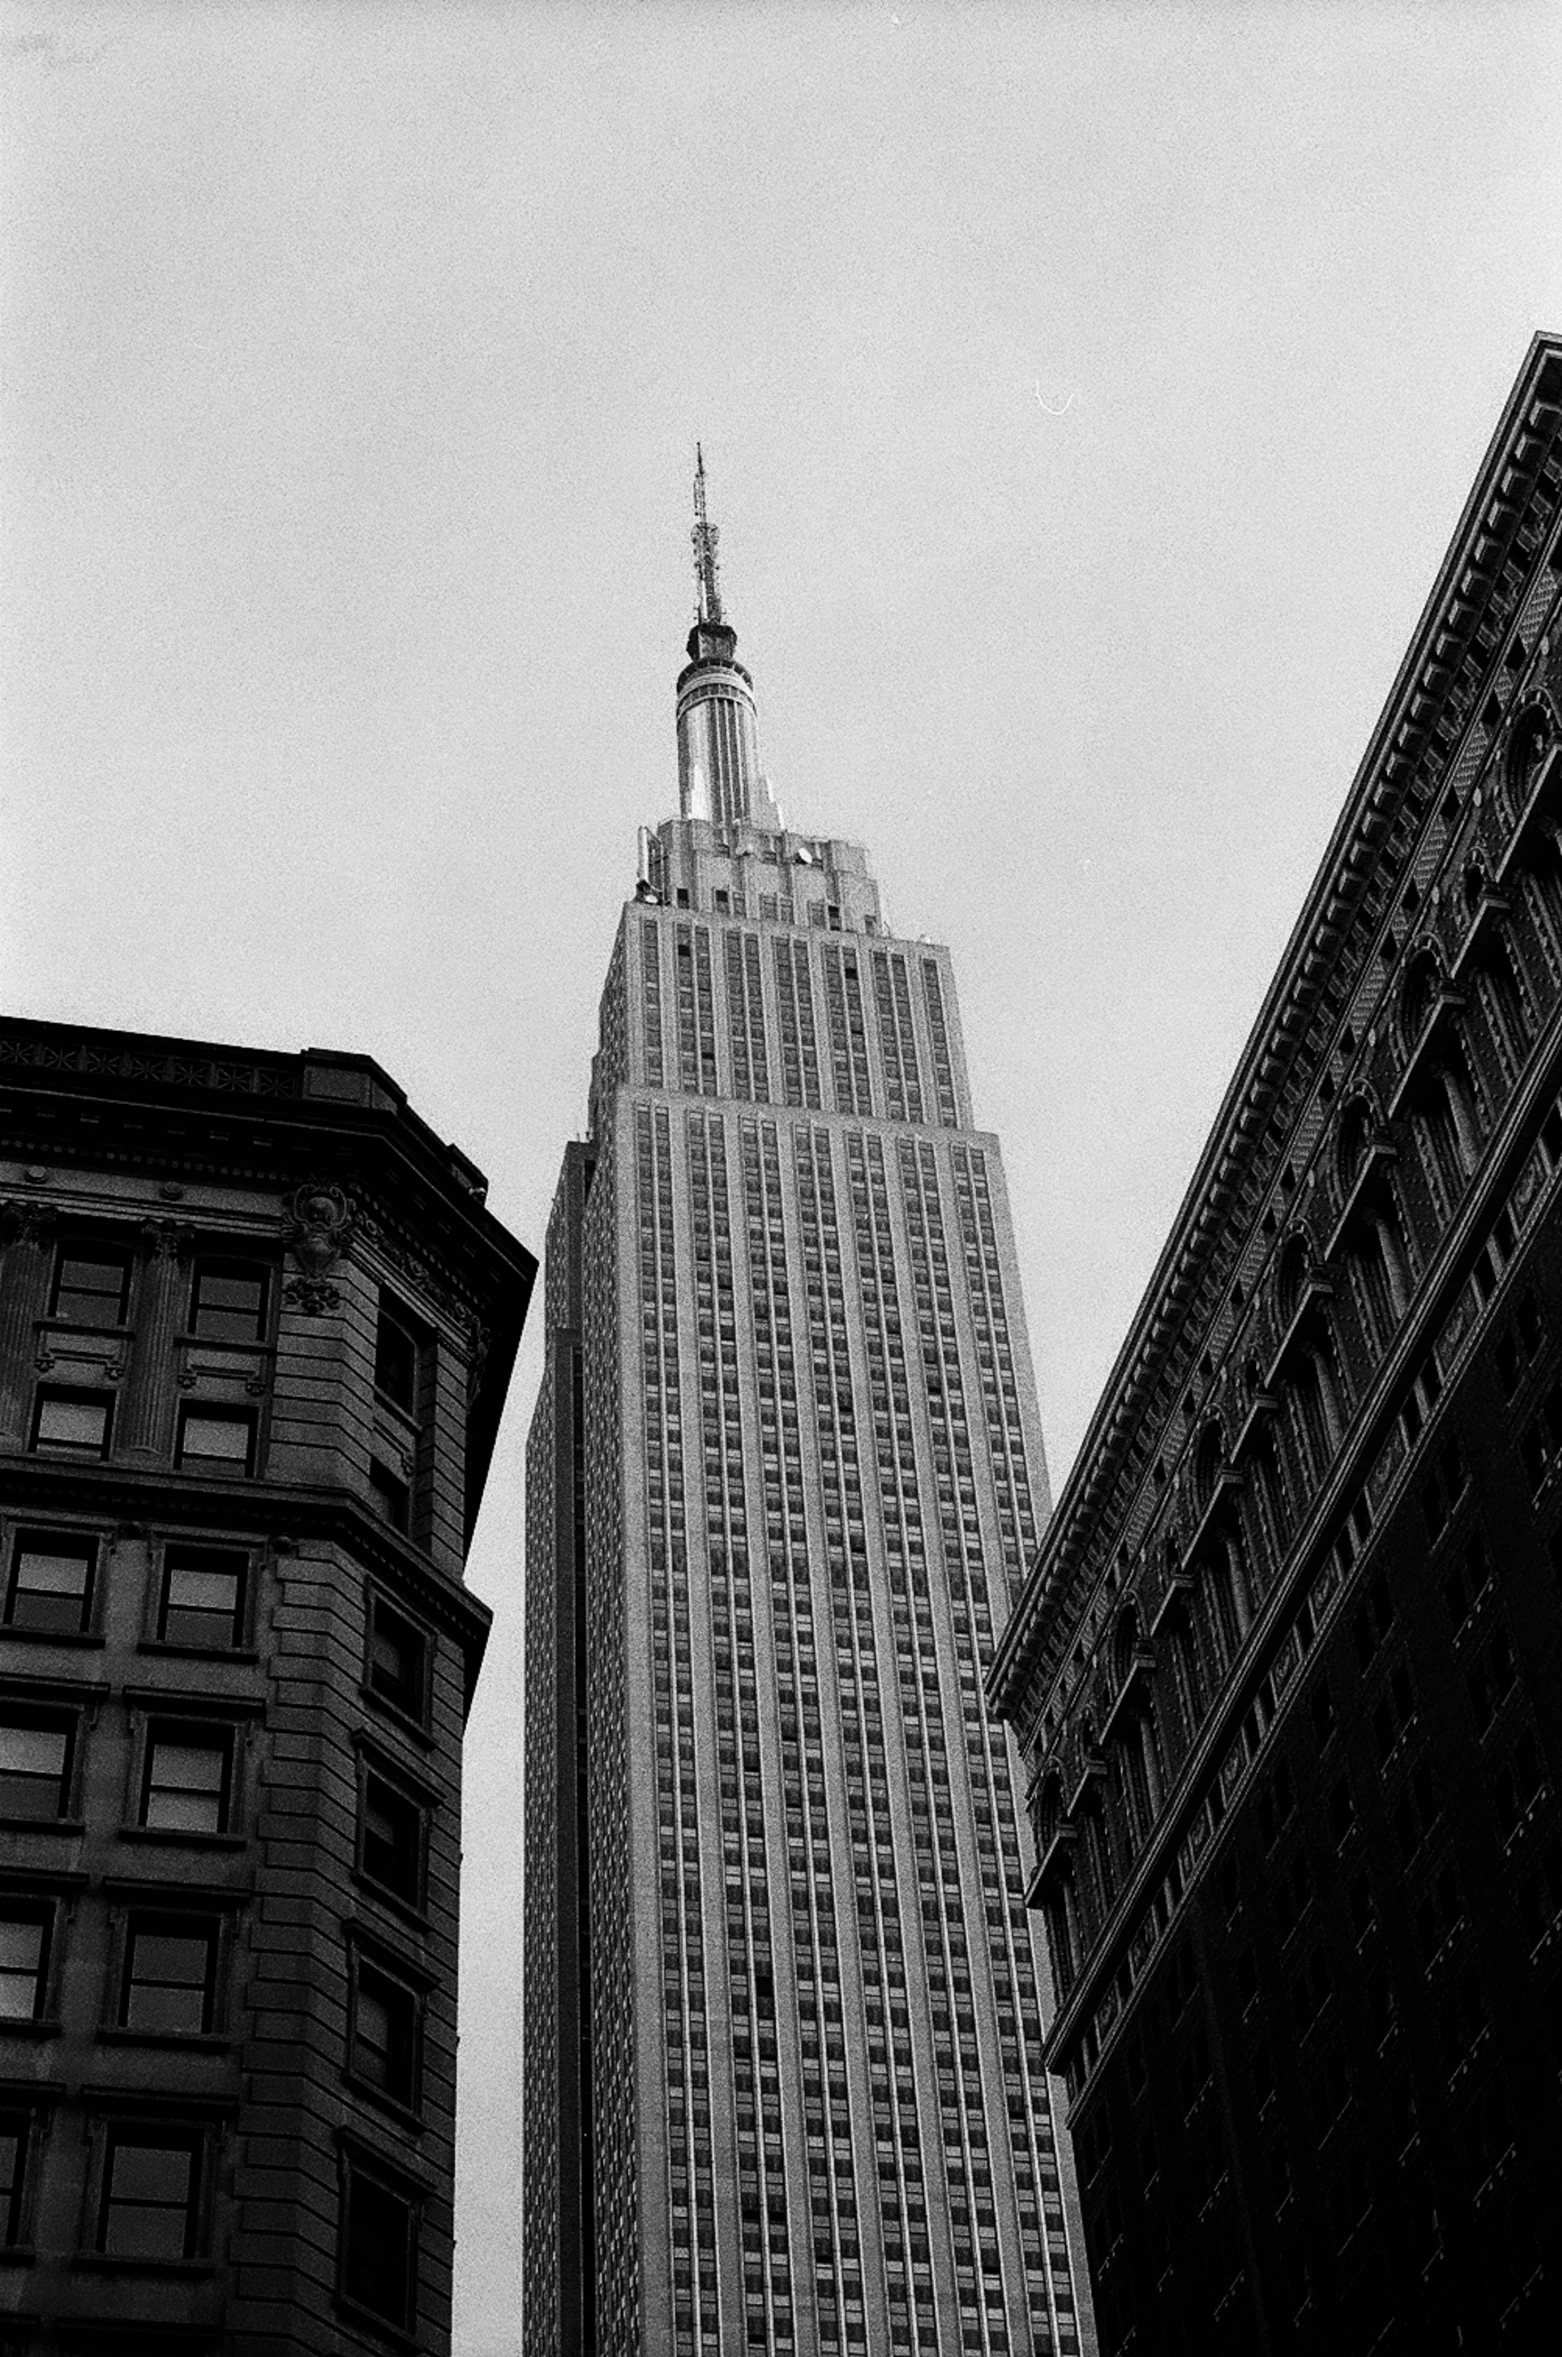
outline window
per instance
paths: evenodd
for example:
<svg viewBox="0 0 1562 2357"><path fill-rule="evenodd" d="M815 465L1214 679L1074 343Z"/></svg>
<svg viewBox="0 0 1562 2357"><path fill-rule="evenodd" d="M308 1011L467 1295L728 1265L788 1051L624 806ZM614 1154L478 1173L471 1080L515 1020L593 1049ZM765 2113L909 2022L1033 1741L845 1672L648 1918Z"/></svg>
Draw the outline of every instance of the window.
<svg viewBox="0 0 1562 2357"><path fill-rule="evenodd" d="M127 1935L119 2014L120 2026L145 2032L200 2035L213 2027L219 1928L213 1919L132 1915Z"/></svg>
<svg viewBox="0 0 1562 2357"><path fill-rule="evenodd" d="M186 1407L181 1412L177 1462L181 1468L225 1476L245 1476L251 1471L254 1431L254 1417L246 1411L224 1411Z"/></svg>
<svg viewBox="0 0 1562 2357"><path fill-rule="evenodd" d="M348 2157L345 2169L341 2247L341 2288L345 2298L393 2326L406 2330L412 2323L416 2248L416 2206L411 2198L365 2170L355 2156Z"/></svg>
<svg viewBox="0 0 1562 2357"><path fill-rule="evenodd" d="M371 1457L369 1469L369 1486L374 1507L391 1527L405 1535L410 1527L411 1494L409 1484L379 1459Z"/></svg>
<svg viewBox="0 0 1562 2357"><path fill-rule="evenodd" d="M383 1293L379 1310L376 1339L375 1385L383 1394L411 1417L418 1412L420 1338Z"/></svg>
<svg viewBox="0 0 1562 2357"><path fill-rule="evenodd" d="M418 2095L421 1999L415 1990L366 1957L357 1957L348 2061L350 2073L405 2106L415 2107Z"/></svg>
<svg viewBox="0 0 1562 2357"><path fill-rule="evenodd" d="M410 1905L417 1906L421 1901L423 1812L420 1806L382 1776L370 1770L365 1773L362 1806L361 1865L364 1875Z"/></svg>
<svg viewBox="0 0 1562 2357"><path fill-rule="evenodd" d="M52 1912L47 1906L19 1907L8 1904L0 1914L0 2020L13 2021L37 2019L43 2013Z"/></svg>
<svg viewBox="0 0 1562 2357"><path fill-rule="evenodd" d="M33 1440L36 1448L83 1458L102 1458L107 1454L111 1420L111 1401L105 1394L51 1389L39 1390Z"/></svg>
<svg viewBox="0 0 1562 2357"><path fill-rule="evenodd" d="M0 2111L0 2245L13 2246L22 2240L24 2184L30 2122L26 2114Z"/></svg>
<svg viewBox="0 0 1562 2357"><path fill-rule="evenodd" d="M189 2136L172 2136L148 2129L115 2129L110 2135L105 2161L98 2248L107 2255L153 2261L181 2261L193 2255L196 2239L196 2202L199 2175L197 2142Z"/></svg>
<svg viewBox="0 0 1562 2357"><path fill-rule="evenodd" d="M241 1261L213 1258L196 1261L192 1293L191 1332L207 1340L252 1343L264 1338L267 1323L268 1273L264 1267Z"/></svg>
<svg viewBox="0 0 1562 2357"><path fill-rule="evenodd" d="M0 1816L36 1820L56 1819L64 1814L72 1749L72 1726L66 1721L8 1717L0 1722Z"/></svg>
<svg viewBox="0 0 1562 2357"><path fill-rule="evenodd" d="M427 1644L424 1632L377 1595L370 1595L369 1606L368 1686L373 1694L420 1721L426 1717L426 1672Z"/></svg>
<svg viewBox="0 0 1562 2357"><path fill-rule="evenodd" d="M50 1313L58 1319L82 1326L113 1329L124 1325L129 1288L130 1264L128 1255L110 1252L79 1253L62 1249L57 1263Z"/></svg>
<svg viewBox="0 0 1562 2357"><path fill-rule="evenodd" d="M89 1610L96 1549L92 1542L60 1534L22 1532L16 1539L6 1600L7 1625L56 1633L76 1633L85 1627Z"/></svg>
<svg viewBox="0 0 1562 2357"><path fill-rule="evenodd" d="M194 1546L170 1546L166 1549L157 1634L165 1642L208 1649L229 1649L239 1642L242 1631L246 1558L236 1551Z"/></svg>
<svg viewBox="0 0 1562 2357"><path fill-rule="evenodd" d="M227 1830L232 1745L226 1736L197 1729L154 1727L148 1738L141 1824L156 1830L212 1834Z"/></svg>

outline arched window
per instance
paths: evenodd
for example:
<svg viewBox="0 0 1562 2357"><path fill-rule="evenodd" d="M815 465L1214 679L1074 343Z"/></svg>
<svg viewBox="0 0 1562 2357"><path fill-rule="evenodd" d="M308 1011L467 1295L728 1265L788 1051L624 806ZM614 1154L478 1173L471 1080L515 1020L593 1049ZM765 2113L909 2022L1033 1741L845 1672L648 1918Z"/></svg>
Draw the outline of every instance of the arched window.
<svg viewBox="0 0 1562 2357"><path fill-rule="evenodd" d="M1542 704L1533 704L1521 714L1513 727L1505 763L1506 779L1516 811L1522 809L1550 747L1552 732L1549 715Z"/></svg>
<svg viewBox="0 0 1562 2357"><path fill-rule="evenodd" d="M1066 1995L1078 1972L1081 1952L1073 1872L1071 1863L1060 1872L1048 1894L1045 1904L1045 1920L1054 1973L1060 1997Z"/></svg>
<svg viewBox="0 0 1562 2357"><path fill-rule="evenodd" d="M1479 978L1487 1022L1498 1066L1507 1084L1511 1085L1527 1057L1531 1028L1528 1006L1507 939L1496 932L1484 946Z"/></svg>
<svg viewBox="0 0 1562 2357"><path fill-rule="evenodd" d="M1442 985L1442 975L1436 959L1429 950L1422 949L1413 956L1406 968L1400 995L1400 1027L1404 1046L1408 1049L1418 1040L1431 1013Z"/></svg>
<svg viewBox="0 0 1562 2357"><path fill-rule="evenodd" d="M1342 1196L1348 1193L1361 1171L1376 1124L1371 1105L1367 1099L1357 1096L1343 1110L1340 1117L1335 1150L1336 1174Z"/></svg>
<svg viewBox="0 0 1562 2357"><path fill-rule="evenodd" d="M1277 1270L1275 1294L1277 1315L1282 1332L1289 1324L1300 1304L1303 1286L1309 1269L1310 1251L1306 1237L1300 1234L1292 1234L1282 1249Z"/></svg>
<svg viewBox="0 0 1562 2357"><path fill-rule="evenodd" d="M1132 1670L1139 1642L1139 1626L1136 1606L1131 1601L1123 1609L1119 1616L1113 1639L1113 1674L1115 1687L1120 1689Z"/></svg>
<svg viewBox="0 0 1562 2357"><path fill-rule="evenodd" d="M1196 1510L1202 1512L1211 1500L1225 1455L1223 1435L1219 1424L1212 1419L1205 1424L1199 1434L1194 1454L1192 1477L1193 1496Z"/></svg>
<svg viewBox="0 0 1562 2357"><path fill-rule="evenodd" d="M1062 1795L1061 1780L1056 1771L1050 1771L1044 1779L1037 1802L1036 1817L1038 1852L1044 1857L1057 1836L1062 1816Z"/></svg>
<svg viewBox="0 0 1562 2357"><path fill-rule="evenodd" d="M1288 1510L1285 1486L1272 1435L1266 1430L1254 1445L1249 1461L1252 1471L1251 1489L1256 1525L1253 1559L1260 1564L1266 1560L1271 1577L1284 1556L1288 1527Z"/></svg>
<svg viewBox="0 0 1562 2357"><path fill-rule="evenodd" d="M1168 1624L1168 1650L1174 1694L1183 1750L1191 1747L1203 1717L1204 1697L1199 1656L1190 1615L1184 1605L1179 1607Z"/></svg>

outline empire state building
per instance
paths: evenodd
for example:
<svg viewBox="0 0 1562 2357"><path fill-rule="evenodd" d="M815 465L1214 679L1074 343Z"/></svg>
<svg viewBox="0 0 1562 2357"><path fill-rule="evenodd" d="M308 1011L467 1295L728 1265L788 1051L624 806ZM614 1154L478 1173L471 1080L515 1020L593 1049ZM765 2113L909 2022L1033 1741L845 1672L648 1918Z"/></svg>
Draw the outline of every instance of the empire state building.
<svg viewBox="0 0 1562 2357"><path fill-rule="evenodd" d="M1025 1903L1034 1863L1006 1734L984 1711L983 1677L1048 1513L1045 1466L998 1142L974 1123L948 951L891 934L862 848L785 825L760 771L753 687L723 609L702 468L696 478L697 613L677 691L679 815L646 832L606 978L585 1141L568 1147L546 1243L546 1372L528 1449L523 2326L528 2357L837 2357L853 2351L944 2357L1071 2357L1094 2348L1068 2152L1038 2055L1045 1966Z"/></svg>

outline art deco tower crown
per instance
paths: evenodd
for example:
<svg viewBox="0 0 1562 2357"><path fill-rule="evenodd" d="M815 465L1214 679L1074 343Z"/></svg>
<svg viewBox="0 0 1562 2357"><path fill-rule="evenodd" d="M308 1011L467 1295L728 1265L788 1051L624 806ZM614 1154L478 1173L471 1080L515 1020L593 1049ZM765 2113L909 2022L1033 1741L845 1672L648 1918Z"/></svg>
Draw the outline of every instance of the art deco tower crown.
<svg viewBox="0 0 1562 2357"><path fill-rule="evenodd" d="M681 816L726 824L743 823L777 829L782 823L758 764L756 710L750 673L735 660L736 633L723 614L718 581L718 527L708 522L702 450L697 446L693 540L697 586L696 620L687 640L688 664L678 679L677 725Z"/></svg>

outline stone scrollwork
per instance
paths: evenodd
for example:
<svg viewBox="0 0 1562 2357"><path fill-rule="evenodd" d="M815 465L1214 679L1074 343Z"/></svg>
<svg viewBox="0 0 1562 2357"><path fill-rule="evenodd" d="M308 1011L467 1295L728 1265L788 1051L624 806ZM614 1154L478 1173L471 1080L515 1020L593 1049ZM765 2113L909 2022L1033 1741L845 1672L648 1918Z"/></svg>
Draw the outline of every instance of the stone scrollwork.
<svg viewBox="0 0 1562 2357"><path fill-rule="evenodd" d="M291 1279L283 1288L283 1299L306 1316L320 1316L340 1308L342 1297L339 1289L319 1276L304 1276Z"/></svg>

